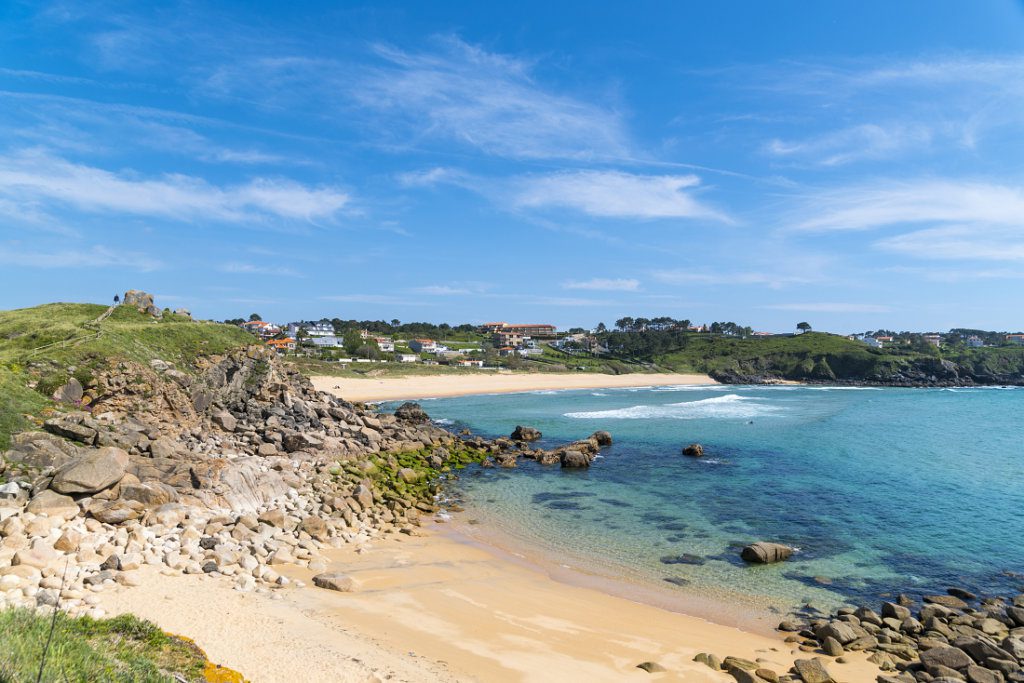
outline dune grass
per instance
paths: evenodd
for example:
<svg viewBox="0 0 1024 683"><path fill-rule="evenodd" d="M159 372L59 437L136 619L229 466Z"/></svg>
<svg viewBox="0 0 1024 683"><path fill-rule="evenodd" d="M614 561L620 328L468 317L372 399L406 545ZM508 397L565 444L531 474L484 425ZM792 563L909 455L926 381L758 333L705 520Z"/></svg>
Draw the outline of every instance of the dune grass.
<svg viewBox="0 0 1024 683"><path fill-rule="evenodd" d="M64 681L169 682L177 680L206 681L204 672L208 664L202 651L187 640L168 635L153 624L131 615L123 615L111 619L97 620L86 617L72 618L58 612L52 641L46 659L42 680L55 683ZM51 626L51 616L22 609L0 610L0 683L36 681L43 652Z"/></svg>

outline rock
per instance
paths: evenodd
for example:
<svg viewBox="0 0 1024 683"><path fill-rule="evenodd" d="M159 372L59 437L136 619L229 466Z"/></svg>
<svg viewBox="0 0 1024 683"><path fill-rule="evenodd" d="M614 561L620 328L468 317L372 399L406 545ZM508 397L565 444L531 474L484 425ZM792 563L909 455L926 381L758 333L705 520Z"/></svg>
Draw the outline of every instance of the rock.
<svg viewBox="0 0 1024 683"><path fill-rule="evenodd" d="M658 663L651 661L646 661L637 665L636 669L637 668L641 669L649 673L653 673L664 672L668 670Z"/></svg>
<svg viewBox="0 0 1024 683"><path fill-rule="evenodd" d="M405 422L420 423L428 422L430 418L418 403L412 402L406 402L397 409L394 414L396 418Z"/></svg>
<svg viewBox="0 0 1024 683"><path fill-rule="evenodd" d="M757 542L743 548L741 552L741 558L745 561L749 563L765 564L783 561L789 558L793 554L794 549L788 546L776 543L764 542Z"/></svg>
<svg viewBox="0 0 1024 683"><path fill-rule="evenodd" d="M138 290L130 290L126 291L120 305L135 307L138 311L152 316L158 318L162 318L162 311L156 306L152 295L146 292Z"/></svg>
<svg viewBox="0 0 1024 683"><path fill-rule="evenodd" d="M257 451L257 455L264 457L269 457L274 456L278 454L278 449L276 445L272 443L263 443L259 445Z"/></svg>
<svg viewBox="0 0 1024 683"><path fill-rule="evenodd" d="M283 439L283 443L284 449L290 453L293 452L307 450L321 450L324 446L323 440L310 434L300 432L296 433L286 434Z"/></svg>
<svg viewBox="0 0 1024 683"><path fill-rule="evenodd" d="M98 500L92 500L86 511L94 518L103 523L114 525L137 519L141 516L145 509L143 505L135 501L118 500L110 502Z"/></svg>
<svg viewBox="0 0 1024 683"><path fill-rule="evenodd" d="M532 427L517 425L511 435L511 438L516 441L529 442L538 440L542 437L542 433L538 430Z"/></svg>
<svg viewBox="0 0 1024 683"><path fill-rule="evenodd" d="M765 668L759 668L754 673L758 678L771 683L778 683L780 677L779 677L778 673L773 670Z"/></svg>
<svg viewBox="0 0 1024 683"><path fill-rule="evenodd" d="M286 515L283 509L277 508L273 508L262 513L258 516L258 520L265 523L278 528L284 528L286 523Z"/></svg>
<svg viewBox="0 0 1024 683"><path fill-rule="evenodd" d="M954 648L958 648L974 659L974 661L981 663L986 663L990 660L995 659L1002 659L1013 658L1010 654L986 639L978 638L967 636L960 636L955 639L952 644Z"/></svg>
<svg viewBox="0 0 1024 683"><path fill-rule="evenodd" d="M882 606L882 618L891 618L901 622L912 616L911 612L907 607L897 604L889 602L885 602Z"/></svg>
<svg viewBox="0 0 1024 683"><path fill-rule="evenodd" d="M152 457L157 458L171 458L176 455L178 448L178 443L167 437L160 437L149 444L149 450Z"/></svg>
<svg viewBox="0 0 1024 683"><path fill-rule="evenodd" d="M846 622L836 620L823 625L814 632L817 637L823 643L827 638L832 638L842 645L849 643L855 640L859 637L857 632L852 625Z"/></svg>
<svg viewBox="0 0 1024 683"><path fill-rule="evenodd" d="M76 502L69 496L62 495L52 490L44 490L32 498L25 509L26 512L37 514L45 514L50 517L60 517L66 519L71 519L79 513L79 508Z"/></svg>
<svg viewBox="0 0 1024 683"><path fill-rule="evenodd" d="M300 524L299 528L307 533L313 538L319 541L323 541L327 540L329 533L327 524L322 518L315 516L306 517Z"/></svg>
<svg viewBox="0 0 1024 683"><path fill-rule="evenodd" d="M937 666L939 665L958 670L964 669L974 663L968 654L959 648L946 646L948 647L937 647L926 650L920 653L920 660L925 667Z"/></svg>
<svg viewBox="0 0 1024 683"><path fill-rule="evenodd" d="M398 471L398 475L401 480L406 483L414 483L420 480L421 476L419 472L411 468L402 468Z"/></svg>
<svg viewBox="0 0 1024 683"><path fill-rule="evenodd" d="M806 683L835 683L820 659L816 658L814 659L799 659L795 660L794 665L801 679Z"/></svg>
<svg viewBox="0 0 1024 683"><path fill-rule="evenodd" d="M360 484L357 488L354 494L355 495L355 499L364 510L373 506L374 499L372 490L364 484Z"/></svg>
<svg viewBox="0 0 1024 683"><path fill-rule="evenodd" d="M586 454L578 450L568 449L561 453L560 462L562 468L588 468L592 462Z"/></svg>
<svg viewBox="0 0 1024 683"><path fill-rule="evenodd" d="M738 668L744 670L753 671L760 667L757 663L743 658L728 655L722 663L722 667L728 670Z"/></svg>
<svg viewBox="0 0 1024 683"><path fill-rule="evenodd" d="M225 431L233 433L237 426L237 420L229 411L219 411L212 416L211 420Z"/></svg>
<svg viewBox="0 0 1024 683"><path fill-rule="evenodd" d="M52 394L52 399L57 402L73 404L80 404L84 394L84 390L80 382L76 378L72 377Z"/></svg>
<svg viewBox="0 0 1024 683"><path fill-rule="evenodd" d="M959 598L966 601L975 600L977 599L977 595L971 592L960 588L952 587L947 589L947 593L951 596Z"/></svg>
<svg viewBox="0 0 1024 683"><path fill-rule="evenodd" d="M97 435L97 431L89 426L83 425L71 419L63 418L52 418L44 422L43 426L46 431L59 436L86 444L90 445L94 443Z"/></svg>
<svg viewBox="0 0 1024 683"><path fill-rule="evenodd" d="M950 595L927 595L922 598L925 603L941 605L953 609L964 610L968 608L968 604L960 598Z"/></svg>
<svg viewBox="0 0 1024 683"><path fill-rule="evenodd" d="M969 683L1003 683L1003 677L995 672L983 667L976 665L971 665L967 667L966 675Z"/></svg>
<svg viewBox="0 0 1024 683"><path fill-rule="evenodd" d="M82 535L73 529L66 529L54 544L54 548L59 551L69 553L77 551L81 542Z"/></svg>
<svg viewBox="0 0 1024 683"><path fill-rule="evenodd" d="M822 643L822 648L826 654L832 657L837 657L842 656L845 652L841 643L835 638L831 636L827 636Z"/></svg>
<svg viewBox="0 0 1024 683"><path fill-rule="evenodd" d="M328 572L316 575L312 579L314 584L318 587L330 590L342 592L352 592L355 587L355 581L349 576L339 572Z"/></svg>
<svg viewBox="0 0 1024 683"><path fill-rule="evenodd" d="M150 515L150 520L167 528L173 528L184 522L187 514L186 508L182 504L172 502L157 507Z"/></svg>
<svg viewBox="0 0 1024 683"><path fill-rule="evenodd" d="M114 485L124 476L129 460L128 454L122 449L115 447L106 447L97 449L90 449L83 455L68 463L56 473L50 485L51 489L63 494L84 494L100 492Z"/></svg>
<svg viewBox="0 0 1024 683"><path fill-rule="evenodd" d="M613 442L612 436L610 432L601 430L593 433L590 438L594 439L601 448L611 446Z"/></svg>
<svg viewBox="0 0 1024 683"><path fill-rule="evenodd" d="M704 450L702 445L698 443L693 443L689 445L682 448L682 454L686 456L697 457L702 457L704 454Z"/></svg>

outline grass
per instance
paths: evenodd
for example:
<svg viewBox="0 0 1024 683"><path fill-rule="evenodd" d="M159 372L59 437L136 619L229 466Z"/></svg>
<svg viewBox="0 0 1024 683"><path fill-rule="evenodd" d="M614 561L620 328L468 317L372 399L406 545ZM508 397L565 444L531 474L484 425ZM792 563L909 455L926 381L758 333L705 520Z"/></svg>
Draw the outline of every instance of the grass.
<svg viewBox="0 0 1024 683"><path fill-rule="evenodd" d="M26 386L24 375L0 365L0 452L10 447L10 436L30 426L31 422L28 416L38 414L48 403L47 399L38 392Z"/></svg>
<svg viewBox="0 0 1024 683"><path fill-rule="evenodd" d="M48 653L42 680L50 682L71 681L154 682L175 681L175 673L188 681L204 681L208 663L202 651L187 640L166 634L153 624L131 615L123 615L110 619L96 620L86 617L73 618L58 612L53 640ZM21 609L0 610L0 683L35 681L39 670L42 653L50 628L51 616Z"/></svg>

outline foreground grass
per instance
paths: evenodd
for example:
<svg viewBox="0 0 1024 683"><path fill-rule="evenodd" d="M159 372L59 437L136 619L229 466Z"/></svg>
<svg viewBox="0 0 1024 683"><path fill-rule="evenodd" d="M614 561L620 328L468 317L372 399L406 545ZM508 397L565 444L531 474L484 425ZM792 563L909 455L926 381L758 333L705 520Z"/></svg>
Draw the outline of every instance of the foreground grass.
<svg viewBox="0 0 1024 683"><path fill-rule="evenodd" d="M54 633L43 672L42 681L124 681L159 682L180 680L205 681L208 664L202 651L187 640L168 635L153 624L130 615L123 615L112 619L96 620L86 617L72 618L58 612ZM42 654L50 630L51 618L28 610L0 610L0 683L11 683L37 680Z"/></svg>

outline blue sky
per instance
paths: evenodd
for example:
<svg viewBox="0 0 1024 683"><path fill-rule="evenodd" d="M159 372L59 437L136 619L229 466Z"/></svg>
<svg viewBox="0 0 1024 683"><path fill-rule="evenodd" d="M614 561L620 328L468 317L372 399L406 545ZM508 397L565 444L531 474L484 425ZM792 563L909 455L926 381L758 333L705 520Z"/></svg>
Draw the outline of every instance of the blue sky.
<svg viewBox="0 0 1024 683"><path fill-rule="evenodd" d="M1020 329L1024 265L1024 3L991 1L678 3L674 2L356 3L19 3L0 7L0 308L58 300L105 301L128 288L147 289L163 304L217 319L260 313L269 320L330 317L472 322L496 319L586 326L628 315L735 321L766 330L789 331L801 319L828 330L985 328Z"/></svg>

